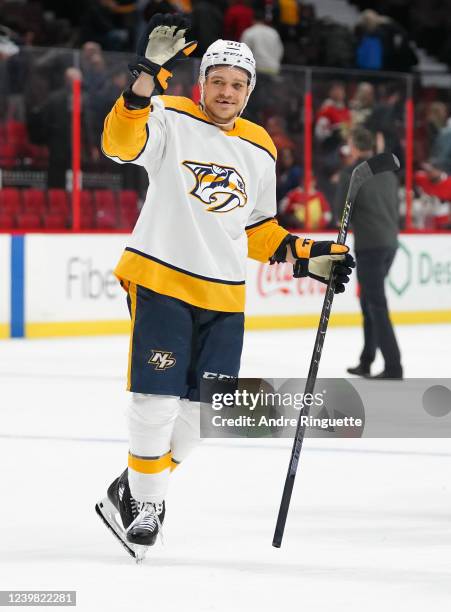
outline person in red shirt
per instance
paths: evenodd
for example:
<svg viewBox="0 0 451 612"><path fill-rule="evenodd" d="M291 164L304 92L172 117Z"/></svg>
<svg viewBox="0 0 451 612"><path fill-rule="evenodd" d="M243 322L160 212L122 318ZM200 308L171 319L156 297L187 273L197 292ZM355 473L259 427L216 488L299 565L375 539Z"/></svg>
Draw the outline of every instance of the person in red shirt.
<svg viewBox="0 0 451 612"><path fill-rule="evenodd" d="M243 32L253 24L254 18L254 14L253 9L249 6L245 0L230 0L230 4L224 15L224 39L231 40L240 41Z"/></svg>
<svg viewBox="0 0 451 612"><path fill-rule="evenodd" d="M423 165L423 170L416 172L414 176L414 184L420 191L433 199L431 203L433 209L428 212L432 213L432 217L429 221L432 229L440 230L449 228L451 225L451 177L443 170L440 162L433 159ZM425 216L428 214L425 209Z"/></svg>
<svg viewBox="0 0 451 612"><path fill-rule="evenodd" d="M313 180L310 191L308 195L300 186L295 188L288 192L281 202L278 211L286 226L293 228L303 228L307 230L322 230L327 228L332 218L330 207L323 193L317 190Z"/></svg>
<svg viewBox="0 0 451 612"><path fill-rule="evenodd" d="M315 131L315 137L321 142L335 135L339 137L336 139L344 141L345 137L344 131L349 127L351 120L350 112L346 105L346 90L342 83L336 82L331 85L328 98L322 103L321 107L316 116Z"/></svg>

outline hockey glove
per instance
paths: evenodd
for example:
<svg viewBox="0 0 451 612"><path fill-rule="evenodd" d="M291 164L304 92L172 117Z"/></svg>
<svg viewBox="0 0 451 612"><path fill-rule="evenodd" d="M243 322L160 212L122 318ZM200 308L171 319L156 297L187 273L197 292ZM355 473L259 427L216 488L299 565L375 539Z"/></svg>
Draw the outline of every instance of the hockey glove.
<svg viewBox="0 0 451 612"><path fill-rule="evenodd" d="M345 245L340 245L331 241L315 241L308 239L300 239L292 235L288 235L281 244L271 259L270 263L286 262L287 247L295 259L293 270L293 277L298 278L308 276L324 284L328 284L333 262L337 262L333 268L336 280L335 287L335 293L343 293L345 289L345 284L349 282L349 277L355 265L354 259L349 253L349 248Z"/></svg>
<svg viewBox="0 0 451 612"><path fill-rule="evenodd" d="M179 14L155 14L150 21L137 46L137 56L134 63L130 64L129 68L136 79L141 72L145 72L154 78L156 92L161 95L168 87L167 80L173 76L171 71L176 61L187 58L197 47L197 41L186 42L185 34L189 26L188 20Z"/></svg>

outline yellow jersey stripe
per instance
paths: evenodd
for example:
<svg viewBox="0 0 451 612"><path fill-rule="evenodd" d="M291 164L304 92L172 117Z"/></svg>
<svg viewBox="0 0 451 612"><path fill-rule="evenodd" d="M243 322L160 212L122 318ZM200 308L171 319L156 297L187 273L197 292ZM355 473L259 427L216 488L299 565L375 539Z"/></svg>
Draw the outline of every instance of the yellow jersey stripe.
<svg viewBox="0 0 451 612"><path fill-rule="evenodd" d="M108 157L116 157L122 161L129 162L134 161L143 151L147 143L149 137L149 133L147 123L149 115L150 106L143 109L134 110L130 110L125 107L125 102L122 95L117 101L105 120L101 141L102 150Z"/></svg>
<svg viewBox="0 0 451 612"><path fill-rule="evenodd" d="M262 223L257 223L245 229L248 237L248 257L264 263L270 259L289 232L283 228L279 226L276 218Z"/></svg>
<svg viewBox="0 0 451 612"><path fill-rule="evenodd" d="M198 307L223 312L243 312L245 300L245 281L227 281L202 277L174 267L138 251L127 248L124 252L114 272L119 281L129 281L137 284L159 293L173 297Z"/></svg>
<svg viewBox="0 0 451 612"><path fill-rule="evenodd" d="M132 358L133 344L134 328L136 316L137 294L137 288L136 284L130 283L128 287L128 293L130 298L131 312L131 325L129 345L128 367L127 374L127 390L131 390L131 370Z"/></svg>

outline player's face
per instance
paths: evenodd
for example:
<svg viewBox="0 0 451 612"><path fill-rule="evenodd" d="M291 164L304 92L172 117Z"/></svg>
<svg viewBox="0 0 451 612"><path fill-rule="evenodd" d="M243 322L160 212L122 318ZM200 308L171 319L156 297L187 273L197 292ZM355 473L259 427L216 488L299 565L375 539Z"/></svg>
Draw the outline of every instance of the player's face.
<svg viewBox="0 0 451 612"><path fill-rule="evenodd" d="M222 125L226 125L232 122L238 116L244 105L248 92L248 77L246 72L238 68L224 67L212 68L208 74L204 86L204 104L208 115L214 122Z"/></svg>

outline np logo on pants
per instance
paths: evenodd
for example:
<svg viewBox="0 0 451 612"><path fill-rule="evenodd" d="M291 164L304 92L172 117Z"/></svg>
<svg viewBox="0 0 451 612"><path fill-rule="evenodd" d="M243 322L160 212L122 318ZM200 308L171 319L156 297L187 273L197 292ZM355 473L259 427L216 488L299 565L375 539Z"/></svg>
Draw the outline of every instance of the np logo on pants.
<svg viewBox="0 0 451 612"><path fill-rule="evenodd" d="M172 352L166 351L152 350L152 354L148 362L150 364L154 366L155 370L159 371L163 371L174 366L176 362Z"/></svg>

